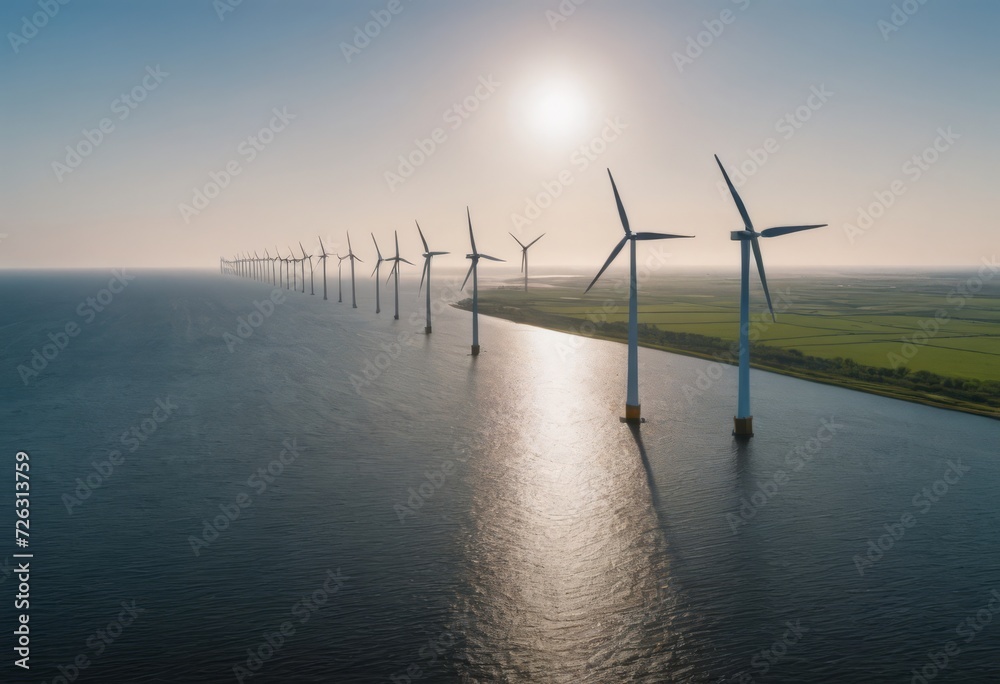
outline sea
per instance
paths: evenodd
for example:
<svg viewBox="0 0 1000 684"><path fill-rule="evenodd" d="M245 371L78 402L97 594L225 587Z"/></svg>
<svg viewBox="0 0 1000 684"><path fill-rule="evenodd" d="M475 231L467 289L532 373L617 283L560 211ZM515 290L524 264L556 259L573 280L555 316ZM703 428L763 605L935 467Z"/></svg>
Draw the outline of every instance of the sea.
<svg viewBox="0 0 1000 684"><path fill-rule="evenodd" d="M424 301L412 272L402 281L396 321L392 285L381 284L381 313L375 314L374 280L358 272L356 310L346 269L339 303L337 271L329 269L326 300L317 269L314 295L207 271L9 271L2 273L0 416L5 469L0 501L9 525L27 508L29 526L10 531L0 568L4 682L396 682L902 682L998 682L1000 672L1000 422L755 370L751 374L755 437L745 442L732 437L736 369L708 360L640 348L641 426L624 424L626 346L480 316L481 355L471 357L471 313L455 308L461 276L435 273L432 287L433 333L425 334Z"/></svg>

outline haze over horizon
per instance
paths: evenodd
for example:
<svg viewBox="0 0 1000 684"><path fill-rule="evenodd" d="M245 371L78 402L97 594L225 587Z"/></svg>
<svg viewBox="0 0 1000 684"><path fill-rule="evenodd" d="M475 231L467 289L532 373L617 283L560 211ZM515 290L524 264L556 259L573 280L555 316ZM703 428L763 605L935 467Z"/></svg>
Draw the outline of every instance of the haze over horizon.
<svg viewBox="0 0 1000 684"><path fill-rule="evenodd" d="M826 222L830 227L767 243L768 272L811 267L977 267L995 254L996 227L989 186L1000 149L995 123L1000 113L1000 62L993 36L1000 8L983 0L947 4L891 1L793 4L746 0L670 4L592 0L418 3L402 0L342 3L305 2L105 3L98 5L17 0L0 8L5 37L5 165L0 174L0 268L215 267L221 255L305 244L312 254L320 234L331 252L346 249L345 230L367 264L373 231L386 254L396 229L404 256L418 255L417 219L433 249L450 251L439 267L461 269L469 243L464 209L470 205L479 248L517 265L520 251L507 232L529 239L547 233L531 252L533 275L555 267L596 270L622 234L605 168L611 167L634 229L697 235L670 245L668 268L738 268L739 250L728 234L742 225L712 155L718 154L735 181L757 227Z"/></svg>

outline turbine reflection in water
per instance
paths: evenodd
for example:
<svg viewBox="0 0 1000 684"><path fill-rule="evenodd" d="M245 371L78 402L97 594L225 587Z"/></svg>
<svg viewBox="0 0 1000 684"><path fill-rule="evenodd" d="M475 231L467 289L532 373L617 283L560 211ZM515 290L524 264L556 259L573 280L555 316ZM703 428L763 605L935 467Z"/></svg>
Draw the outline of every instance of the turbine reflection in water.
<svg viewBox="0 0 1000 684"><path fill-rule="evenodd" d="M457 608L458 618L471 624L459 660L460 673L468 680L545 681L664 681L680 672L672 657L678 638L669 625L675 597L664 579L670 577L665 545L650 492L648 473L633 435L606 406L592 399L607 393L591 391L600 378L614 378L613 360L587 349L566 349L564 336L538 329L526 329L524 363L511 371L493 391L504 394L495 404L515 413L490 424L508 426L504 439L490 438L487 452L474 452L469 462L469 478L473 490L472 527L464 555L471 570ZM567 390L566 377L580 378L575 386Z"/></svg>

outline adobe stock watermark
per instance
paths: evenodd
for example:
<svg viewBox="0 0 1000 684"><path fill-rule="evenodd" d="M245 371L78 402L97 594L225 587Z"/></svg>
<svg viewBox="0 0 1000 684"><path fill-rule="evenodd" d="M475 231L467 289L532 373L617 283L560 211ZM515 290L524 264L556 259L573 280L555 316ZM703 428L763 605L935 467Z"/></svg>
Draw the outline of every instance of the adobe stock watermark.
<svg viewBox="0 0 1000 684"><path fill-rule="evenodd" d="M417 169L423 166L449 139L449 130L453 133L462 127L465 122L481 108L482 104L489 100L502 84L491 75L480 76L477 84L472 93L461 100L452 104L442 115L444 126L435 127L426 137L414 139L414 146L409 152L399 155L395 169L385 171L383 175L390 192L394 192L403 184L413 176Z"/></svg>
<svg viewBox="0 0 1000 684"><path fill-rule="evenodd" d="M905 535L907 529L913 528L919 520L913 513L906 511L899 516L898 522L884 524L885 533L874 540L870 538L867 543L867 549L864 555L856 554L852 560L860 576L864 576L866 570L882 559ZM964 464L960 458L955 461L946 460L947 468L941 477L914 495L911 501L912 507L921 515L926 515L961 479L972 469Z"/></svg>
<svg viewBox="0 0 1000 684"><path fill-rule="evenodd" d="M137 620L140 613L146 613L146 608L137 607L135 599L128 601L120 601L121 608L116 617L107 623L103 628L95 630L85 641L86 650L81 652L67 665L61 665L57 667L59 674L51 679L51 684L70 684L80 678L84 671L94 664L94 659L99 657L116 641L121 637L126 628L130 626Z"/></svg>
<svg viewBox="0 0 1000 684"><path fill-rule="evenodd" d="M876 22L876 26L879 30L882 36L884 41L888 41L891 35L901 29L929 0L904 0L901 3L892 5L892 11L888 19L880 19Z"/></svg>
<svg viewBox="0 0 1000 684"><path fill-rule="evenodd" d="M512 212L511 221L514 231L520 235L522 231L541 217L543 211L552 206L557 198L561 197L565 190L575 182L574 168L579 173L583 173L607 151L609 145L619 139L621 134L630 127L618 117L606 119L600 133L579 147L570 155L569 166L561 171L553 178L542 183L541 191L533 196L525 198L523 213Z"/></svg>
<svg viewBox="0 0 1000 684"><path fill-rule="evenodd" d="M854 223L843 223L843 230L851 245L872 228L876 221L882 218L898 199L907 193L910 185L920 180L954 145L962 137L949 126L945 128L938 128L936 137L929 146L902 164L901 171L903 177L895 179L885 189L874 191L874 201L867 205L857 207L857 217Z"/></svg>
<svg viewBox="0 0 1000 684"><path fill-rule="evenodd" d="M248 508L256 501L248 492L239 492L230 504L220 503L217 508L222 512L211 520L203 519L203 528L200 536L189 535L188 540L194 555L199 557L202 550L209 547L233 523L241 517L243 509ZM277 456L264 466L260 467L249 476L245 483L246 488L253 491L258 498L263 495L288 466L295 462L302 447L297 446L295 438L283 442L284 449Z"/></svg>
<svg viewBox="0 0 1000 684"><path fill-rule="evenodd" d="M738 339L732 342L726 351L713 354L714 360L704 367L698 369L694 383L686 383L682 388L682 393L688 405L693 405L699 395L707 391L718 381L722 378L728 366L738 365L740 343ZM776 323L768 312L759 312L750 315L748 330L748 341L752 344L760 340L762 334ZM776 315L790 310L792 303L791 290L787 287L778 290L773 302L773 307Z"/></svg>
<svg viewBox="0 0 1000 684"><path fill-rule="evenodd" d="M774 129L782 138L768 137L759 146L746 149L747 158L733 166L727 167L727 171L735 187L740 188L753 176L757 174L780 149L783 141L788 142L821 109L826 105L835 93L828 90L824 84L810 86L810 92L804 102L782 116L774 123ZM731 195L724 180L718 180L716 184L721 196L728 199Z"/></svg>
<svg viewBox="0 0 1000 684"><path fill-rule="evenodd" d="M792 479L792 473L799 472L808 464L812 463L824 446L828 444L845 425L837 422L834 418L823 419L815 435L787 452L784 461L786 466L790 468L791 473L779 468L769 477L756 481L757 488L748 498L740 497L739 517L730 511L725 517L734 535L738 534L741 528L749 523L761 509L768 505Z"/></svg>
<svg viewBox="0 0 1000 684"><path fill-rule="evenodd" d="M903 337L899 352L887 352L887 361L894 370L905 365L917 355L920 347L925 345L938 334L941 330L952 318L952 313L947 309L942 308L935 311L934 317L921 320L918 324L920 330ZM983 266L980 267L976 276L972 276L952 290L946 297L946 302L953 307L956 313L966 306L967 300L975 296L1000 270L1000 266L994 254L990 259L982 258Z"/></svg>
<svg viewBox="0 0 1000 684"><path fill-rule="evenodd" d="M234 12L237 7L241 5L243 0L213 0L213 8L216 12L218 18L220 22L224 22L227 14Z"/></svg>
<svg viewBox="0 0 1000 684"><path fill-rule="evenodd" d="M739 684L752 684L757 681L754 676L764 677L780 662L786 657L789 650L799 643L809 628L802 625L802 619L785 621L786 628L783 634L768 647L762 649L753 655L750 661L750 669L746 671L741 671L730 677L720 678L719 682L735 682Z"/></svg>
<svg viewBox="0 0 1000 684"><path fill-rule="evenodd" d="M587 2L587 0L560 0L555 9L546 10L545 17L552 31L556 31L561 23L568 21L571 16L576 12L577 8Z"/></svg>
<svg viewBox="0 0 1000 684"><path fill-rule="evenodd" d="M455 473L456 463L465 463L471 455L466 454L457 456L453 459L447 459L443 461L435 468L425 470L424 475L425 481L415 488L411 486L408 491L410 495L405 504L396 503L393 508L401 524L405 524L407 516L416 516L425 503L435 495L445 484L453 473Z"/></svg>
<svg viewBox="0 0 1000 684"><path fill-rule="evenodd" d="M909 684L928 684L952 664L953 660L961 654L963 649L956 640L949 640L942 647L940 651L928 651L928 662L919 669L911 669L912 677ZM969 644L976 639L983 629L991 624L995 615L1000 612L1000 591L993 589L990 593L988 602L974 614L960 621L954 630L964 644Z"/></svg>
<svg viewBox="0 0 1000 684"><path fill-rule="evenodd" d="M363 25L355 25L353 33L353 37L351 42L342 41L339 46L345 59L348 64L366 48L389 27L395 17L405 11L405 6L402 0L388 0L384 8L369 12L372 19Z"/></svg>
<svg viewBox="0 0 1000 684"><path fill-rule="evenodd" d="M739 14L728 8L721 11L717 18L702 21L704 29L693 35L688 36L683 51L674 51L672 57L679 73L683 73L684 69L692 64L722 36L728 26L734 23ZM745 11L751 4L753 0L732 0L740 12Z"/></svg>
<svg viewBox="0 0 1000 684"><path fill-rule="evenodd" d="M286 107L272 109L272 117L267 124L254 134L250 135L238 144L236 150L238 157L227 162L221 170L209 172L209 181L201 187L192 189L192 199L190 204L182 203L177 204L181 218L189 225L193 217L200 215L231 183L235 177L241 174L249 164L255 161L260 153L277 138L297 116L288 112Z"/></svg>
<svg viewBox="0 0 1000 684"><path fill-rule="evenodd" d="M37 5L40 10L28 16L22 17L22 23L19 32L8 32L7 37L15 54L19 53L20 49L36 37L41 29L48 25L49 21L59 14L61 7L67 5L72 0L38 0Z"/></svg>
<svg viewBox="0 0 1000 684"><path fill-rule="evenodd" d="M92 324L99 314L107 309L118 295L122 293L135 276L127 275L124 269L114 269L106 288L102 288L94 296L88 297L76 307L76 314L84 320L82 325L74 321L68 321L60 332L48 334L49 343L43 345L40 349L33 349L30 360L17 366L17 372L24 385L28 386L31 379L35 378L69 346L72 339L78 336L86 325Z"/></svg>
<svg viewBox="0 0 1000 684"><path fill-rule="evenodd" d="M115 472L115 468L124 465L126 460L122 450L114 449L108 452L106 461L91 461L92 472L82 478L76 478L75 496L65 493L61 496L68 515L73 515L73 508L81 506L83 502L89 499L94 492L106 484ZM138 424L122 432L119 439L123 449L127 449L128 453L133 453L153 435L159 428L179 407L173 403L169 395L165 400L157 398L149 417L145 418Z"/></svg>
<svg viewBox="0 0 1000 684"><path fill-rule="evenodd" d="M65 146L66 154L62 161L57 160L50 163L57 179L61 184L67 175L79 168L116 129L116 122L124 122L131 114L170 74L161 70L160 65L153 67L147 65L145 74L139 83L127 92L121 94L110 103L109 108L114 117L103 117L94 129L83 129L81 139L75 144Z"/></svg>
<svg viewBox="0 0 1000 684"><path fill-rule="evenodd" d="M434 666L465 637L471 625L471 621L464 617L457 621L456 625L460 630L454 628L442 630L437 636L428 639L427 643L418 650L418 659L410 663L401 674L394 673L390 675L390 681L394 684L410 684L431 674L428 670Z"/></svg>
<svg viewBox="0 0 1000 684"><path fill-rule="evenodd" d="M246 649L247 657L245 663L235 663L232 668L233 674L239 684L259 673L267 663L281 650L287 639L294 636L297 628L294 622L290 619L284 621L273 630L266 631L257 645ZM341 575L341 568L335 571L328 569L321 587L308 594L295 603L290 610L290 615L298 620L299 625L305 625L314 613L323 608L344 586L350 577Z"/></svg>
<svg viewBox="0 0 1000 684"><path fill-rule="evenodd" d="M222 338L231 354L235 351L236 346L244 344L265 321L273 315L276 307L286 301L285 292L280 288L275 287L271 292L270 297L260 302L253 300L255 310L248 314L245 318L241 316L237 317L236 333L224 332Z"/></svg>

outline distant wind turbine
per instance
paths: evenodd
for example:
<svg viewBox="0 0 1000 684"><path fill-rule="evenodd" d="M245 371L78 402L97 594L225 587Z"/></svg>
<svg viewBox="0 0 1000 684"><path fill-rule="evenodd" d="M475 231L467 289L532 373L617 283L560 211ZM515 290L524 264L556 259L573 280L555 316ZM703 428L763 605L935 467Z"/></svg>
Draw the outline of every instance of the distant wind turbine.
<svg viewBox="0 0 1000 684"><path fill-rule="evenodd" d="M739 240L741 244L740 334L739 339L738 403L737 413L734 417L734 436L749 437L753 436L752 417L750 410L749 365L749 276L750 267L749 258L752 250L772 320L776 321L768 288L758 240L759 237L768 238L826 226L827 224L775 227L765 229L759 232L755 230L744 204L717 155L715 159L722 173L744 223L744 230L731 232L731 240Z"/></svg>
<svg viewBox="0 0 1000 684"><path fill-rule="evenodd" d="M394 231L395 239L395 257L384 260L394 262L390 274L390 278L395 276L394 310L394 319L399 320L399 275L400 271L399 267L401 262L413 265L413 263L399 256L398 231Z"/></svg>
<svg viewBox="0 0 1000 684"><path fill-rule="evenodd" d="M300 261L295 256L294 250L289 247L290 253L290 259L292 271L293 281L293 290L297 291L298 287L297 282L298 269L297 265Z"/></svg>
<svg viewBox="0 0 1000 684"><path fill-rule="evenodd" d="M381 264L384 260L381 254L373 233L372 236L377 252L377 259L375 267L372 274L375 278L376 286L376 314L380 314L380 268Z"/></svg>
<svg viewBox="0 0 1000 684"><path fill-rule="evenodd" d="M305 260L308 259L310 267L310 294L315 295L314 286L314 265L312 259L312 255L307 255L306 251L300 241L300 248L303 254L303 262L302 271L303 287L302 292L305 293L305 275L304 270Z"/></svg>
<svg viewBox="0 0 1000 684"><path fill-rule="evenodd" d="M323 271L323 299L327 301L327 257L333 255L326 252L325 247L322 242L321 237L318 236L321 248L321 251L318 257L322 261Z"/></svg>
<svg viewBox="0 0 1000 684"><path fill-rule="evenodd" d="M522 243L518 238L511 233L509 233L514 240L518 243L522 250L522 256L521 269L524 274L524 290L528 291L528 249L539 240L544 237L544 233L537 238L526 245Z"/></svg>
<svg viewBox="0 0 1000 684"><path fill-rule="evenodd" d="M473 329L472 355L477 356L480 352L478 329L478 263L481 258L494 261L501 262L506 260L479 253L475 243L471 219L471 213L467 206L467 212L472 252L467 254L466 258L471 260L470 268L464 281L461 289L463 290L471 274L473 278L472 331Z"/></svg>
<svg viewBox="0 0 1000 684"><path fill-rule="evenodd" d="M419 222L415 222L424 248L423 258L424 256L425 262L418 291L418 297L426 276L428 287L426 298L426 319L425 334L431 334L432 328L431 287L430 277L431 267L431 261L434 256L450 254L447 252L431 252L419 226Z"/></svg>
<svg viewBox="0 0 1000 684"><path fill-rule="evenodd" d="M355 261L362 262L363 264L363 261L353 253L348 232L347 237L349 248L347 257L350 261L351 271L352 299L352 308L357 308L356 300L355 279Z"/></svg>
<svg viewBox="0 0 1000 684"><path fill-rule="evenodd" d="M337 255L338 261L338 303L342 303L342 269L343 261L349 257Z"/></svg>
<svg viewBox="0 0 1000 684"><path fill-rule="evenodd" d="M589 291L620 252L626 243L630 243L630 288L629 311L627 378L626 422L641 422L641 410L638 394L638 330L636 266L636 241L681 238L689 238L694 236L645 232L641 233L631 233L626 213L612 175L609 168L608 171L625 235L612 251L608 258L585 292Z"/></svg>

